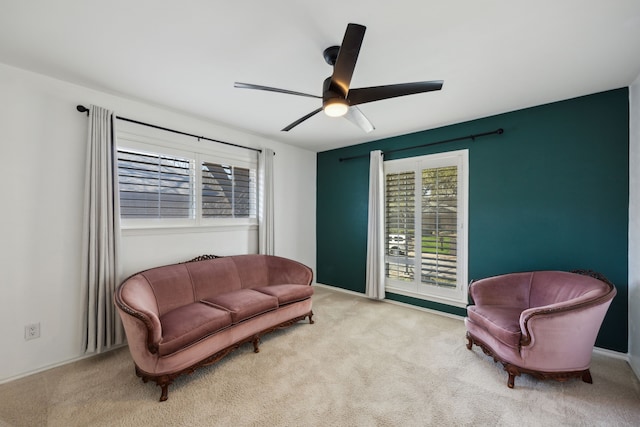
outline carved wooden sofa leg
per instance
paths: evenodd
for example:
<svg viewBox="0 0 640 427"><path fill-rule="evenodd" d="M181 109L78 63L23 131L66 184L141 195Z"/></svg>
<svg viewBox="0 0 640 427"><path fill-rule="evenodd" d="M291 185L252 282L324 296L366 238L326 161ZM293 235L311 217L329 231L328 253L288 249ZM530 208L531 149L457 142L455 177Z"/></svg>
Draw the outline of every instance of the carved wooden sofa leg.
<svg viewBox="0 0 640 427"><path fill-rule="evenodd" d="M592 375L591 377L590 370L588 369L582 373L582 378L583 382L590 383L588 384L593 384Z"/></svg>
<svg viewBox="0 0 640 427"><path fill-rule="evenodd" d="M143 383L147 383L151 379L157 384L157 386L161 387L161 395L159 399L159 402L167 401L168 397L168 386L172 383L172 379L168 377L164 376L158 378L150 378L142 374L143 375L137 375L142 378ZM138 374L138 369L136 366L136 374Z"/></svg>
<svg viewBox="0 0 640 427"><path fill-rule="evenodd" d="M309 316L308 314L309 319L309 323L312 324L316 323L315 322L312 318L314 314L313 311L310 311Z"/></svg>
<svg viewBox="0 0 640 427"><path fill-rule="evenodd" d="M162 377L152 378L155 383L160 387L161 387L161 395L159 399L159 402L167 401L168 397L168 389L169 385L173 382L173 378L169 376L160 376Z"/></svg>
<svg viewBox="0 0 640 427"><path fill-rule="evenodd" d="M168 400L168 389L169 385L173 382L173 378L169 376L152 377L147 375L136 366L135 367L135 374L142 379L143 383L147 383L150 379L154 381L157 385L157 386L161 387L161 395L159 401L162 402Z"/></svg>

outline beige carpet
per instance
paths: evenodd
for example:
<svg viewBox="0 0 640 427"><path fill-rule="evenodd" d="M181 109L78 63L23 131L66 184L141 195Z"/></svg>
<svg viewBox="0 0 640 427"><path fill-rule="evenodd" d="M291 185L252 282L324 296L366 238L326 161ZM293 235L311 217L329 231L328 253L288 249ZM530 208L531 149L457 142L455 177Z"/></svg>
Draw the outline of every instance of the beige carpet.
<svg viewBox="0 0 640 427"><path fill-rule="evenodd" d="M135 376L131 359L126 348L0 385L0 426L142 426L436 426L465 425L516 426L587 425L640 426L640 384L625 361L594 354L592 368L593 386L574 379L566 383L538 381L526 376L516 378L516 389L506 388L507 374L476 347L471 351L466 350L463 323L458 320L317 287L314 298L315 326L304 323L264 337L259 354L253 354L251 345L246 345L218 364L177 380L170 388L168 402L158 403L160 389L151 383L144 384Z"/></svg>

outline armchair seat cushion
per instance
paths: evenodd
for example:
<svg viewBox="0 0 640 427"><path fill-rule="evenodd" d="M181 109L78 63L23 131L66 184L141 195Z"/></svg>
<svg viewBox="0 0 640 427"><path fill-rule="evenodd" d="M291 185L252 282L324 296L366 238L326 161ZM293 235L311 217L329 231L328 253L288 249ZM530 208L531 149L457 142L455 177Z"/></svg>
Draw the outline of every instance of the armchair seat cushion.
<svg viewBox="0 0 640 427"><path fill-rule="evenodd" d="M241 289L225 293L209 299L201 301L212 306L226 310L230 312L232 323L235 324L249 318L278 308L278 299L274 296L269 295L250 289Z"/></svg>
<svg viewBox="0 0 640 427"><path fill-rule="evenodd" d="M497 339L505 345L515 348L519 346L521 335L521 331L519 321L522 308L502 306L468 306L467 315L471 321L487 331L490 335Z"/></svg>
<svg viewBox="0 0 640 427"><path fill-rule="evenodd" d="M162 339L158 347L158 351L160 355L165 355L170 354L204 337L224 329L232 324L231 312L196 302L180 307L169 312L160 317L160 322L162 326Z"/></svg>

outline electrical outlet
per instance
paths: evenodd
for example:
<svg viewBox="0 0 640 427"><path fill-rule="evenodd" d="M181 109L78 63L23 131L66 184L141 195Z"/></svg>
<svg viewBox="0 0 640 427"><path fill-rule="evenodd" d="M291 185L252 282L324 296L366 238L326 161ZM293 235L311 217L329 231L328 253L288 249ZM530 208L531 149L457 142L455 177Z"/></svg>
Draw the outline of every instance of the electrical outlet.
<svg viewBox="0 0 640 427"><path fill-rule="evenodd" d="M35 339L40 337L40 322L32 324L25 325L25 340L30 340Z"/></svg>

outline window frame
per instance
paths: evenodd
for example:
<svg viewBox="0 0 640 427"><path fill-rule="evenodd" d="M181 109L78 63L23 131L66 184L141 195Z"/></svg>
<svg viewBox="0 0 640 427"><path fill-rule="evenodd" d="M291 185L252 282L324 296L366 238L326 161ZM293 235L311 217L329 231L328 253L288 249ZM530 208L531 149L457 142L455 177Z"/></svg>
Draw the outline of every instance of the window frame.
<svg viewBox="0 0 640 427"><path fill-rule="evenodd" d="M175 134L169 134L163 131L126 123L116 129L116 149L179 157L189 159L191 166L191 176L193 180L194 198L191 203L194 215L190 218L120 218L121 230L151 230L190 229L196 231L208 228L212 229L223 228L228 230L235 229L257 229L258 223L258 157L257 152L233 147L219 146L213 143L205 141L200 141L192 137ZM202 165L205 162L250 169L253 173L253 216L240 218L206 218L202 216ZM114 173L118 175L117 164Z"/></svg>
<svg viewBox="0 0 640 427"><path fill-rule="evenodd" d="M420 233L420 242L422 237L422 170L453 166L457 167L457 221L456 285L455 289L429 285L421 282L421 274L414 274L413 281L397 280L385 276L385 288L387 292L458 307L466 307L468 300L468 199L469 175L468 149L384 161L384 168L385 182L389 173L415 172L414 178L416 185L414 192L414 228L416 232L415 240L419 240L416 233ZM411 264L414 272L422 270L422 250L421 245L415 245L420 254L413 257ZM388 233L385 224L385 266L390 258L388 249L391 242L387 239ZM385 219L387 214L385 202Z"/></svg>

